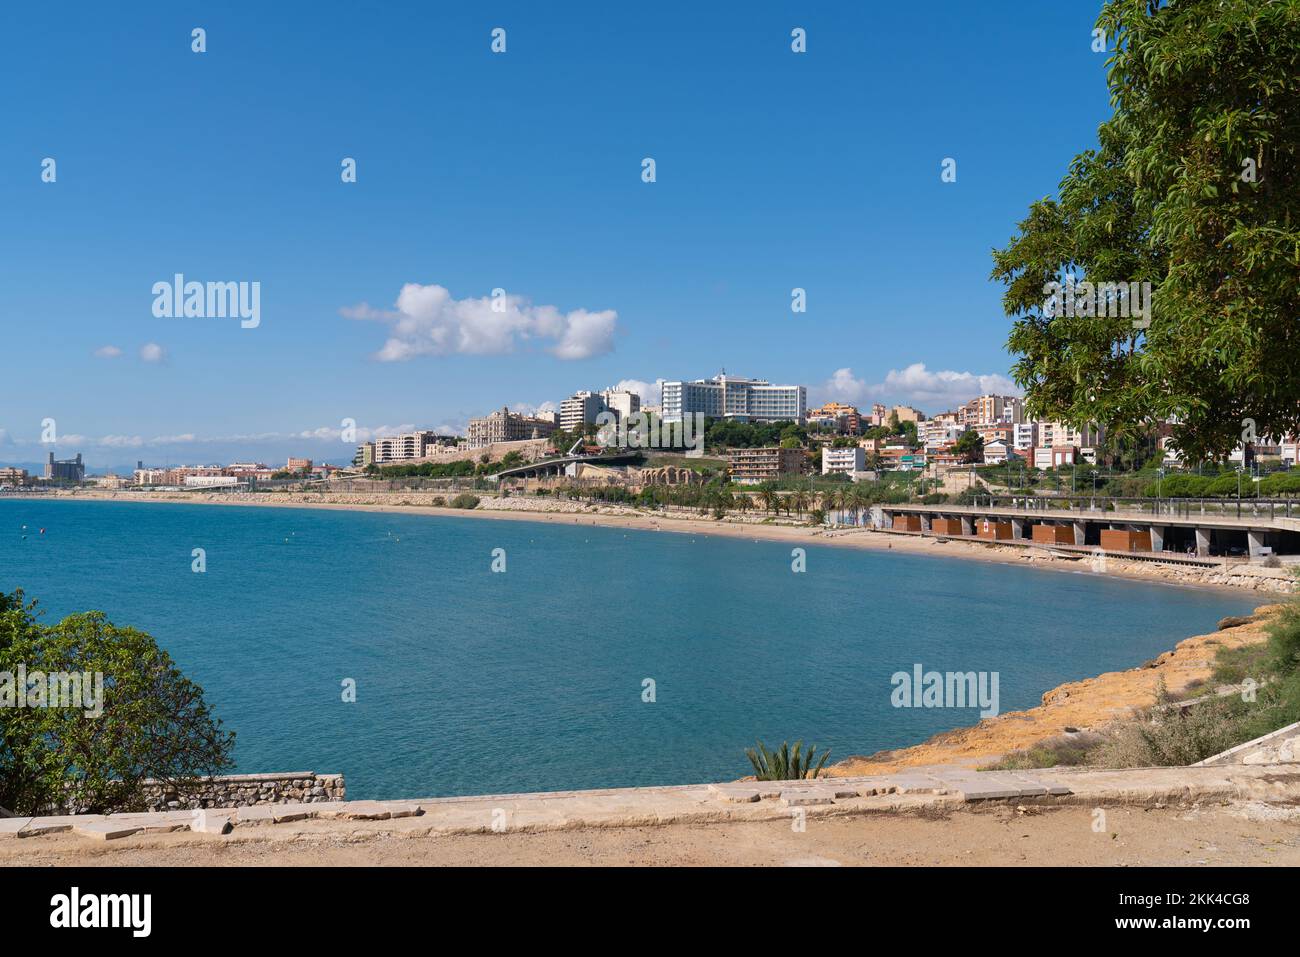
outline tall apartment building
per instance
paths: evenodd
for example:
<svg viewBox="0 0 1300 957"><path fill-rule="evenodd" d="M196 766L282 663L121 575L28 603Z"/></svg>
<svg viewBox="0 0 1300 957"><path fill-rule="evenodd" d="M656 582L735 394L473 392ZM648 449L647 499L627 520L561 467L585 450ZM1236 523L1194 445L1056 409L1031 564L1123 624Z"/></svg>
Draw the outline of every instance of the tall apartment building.
<svg viewBox="0 0 1300 957"><path fill-rule="evenodd" d="M55 481L80 482L84 480L85 472L85 467L82 460L82 454L78 453L74 459L62 460L56 460L53 452L49 452L44 472L45 479Z"/></svg>
<svg viewBox="0 0 1300 957"><path fill-rule="evenodd" d="M1038 422L1038 447L1063 447L1072 446L1082 448L1099 446L1103 440L1105 432L1092 424L1081 429L1059 421Z"/></svg>
<svg viewBox="0 0 1300 957"><path fill-rule="evenodd" d="M413 432L378 438L368 445L374 445L370 461L362 464L378 464L426 457L435 454L440 447L456 444L454 437L442 436L431 430L422 430ZM363 460L366 454L363 445L359 451Z"/></svg>
<svg viewBox="0 0 1300 957"><path fill-rule="evenodd" d="M607 410L615 414L620 421L641 412L641 398L639 394L627 390L607 389L600 393Z"/></svg>
<svg viewBox="0 0 1300 957"><path fill-rule="evenodd" d="M606 402L601 393L584 390L575 393L561 402L559 413L559 427L565 431L572 431L586 425L595 424L599 415L606 410Z"/></svg>
<svg viewBox="0 0 1300 957"><path fill-rule="evenodd" d="M30 484L30 476L26 469L15 467L0 467L0 485L9 485L24 486Z"/></svg>
<svg viewBox="0 0 1300 957"><path fill-rule="evenodd" d="M481 448L497 443L547 437L556 430L556 421L528 416L510 411L507 406L486 416L471 419L467 426L468 448Z"/></svg>
<svg viewBox="0 0 1300 957"><path fill-rule="evenodd" d="M987 394L968 401L961 409L962 423L970 428L998 423L1015 424L1023 422L1023 400L1018 397Z"/></svg>
<svg viewBox="0 0 1300 957"><path fill-rule="evenodd" d="M711 418L722 418L743 422L805 421L807 406L807 388L800 385L773 385L766 380L729 376L724 373L709 379L664 382L662 389L662 421L679 422L698 413Z"/></svg>
<svg viewBox="0 0 1300 957"><path fill-rule="evenodd" d="M802 469L804 454L803 449L790 449L775 447L737 448L728 451L728 470L732 481L742 484L755 484L778 479L784 476L798 474Z"/></svg>

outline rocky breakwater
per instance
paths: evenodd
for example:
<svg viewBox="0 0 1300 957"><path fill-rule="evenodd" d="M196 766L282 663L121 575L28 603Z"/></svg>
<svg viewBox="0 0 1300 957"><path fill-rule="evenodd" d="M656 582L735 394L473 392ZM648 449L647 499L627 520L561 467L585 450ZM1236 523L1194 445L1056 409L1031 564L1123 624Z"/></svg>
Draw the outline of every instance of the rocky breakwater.
<svg viewBox="0 0 1300 957"><path fill-rule="evenodd" d="M145 806L148 811L157 811L248 806L290 803L316 803L345 800L345 778L340 774L318 774L314 772L282 773L217 776L200 780L179 788L163 782L149 781L144 783Z"/></svg>

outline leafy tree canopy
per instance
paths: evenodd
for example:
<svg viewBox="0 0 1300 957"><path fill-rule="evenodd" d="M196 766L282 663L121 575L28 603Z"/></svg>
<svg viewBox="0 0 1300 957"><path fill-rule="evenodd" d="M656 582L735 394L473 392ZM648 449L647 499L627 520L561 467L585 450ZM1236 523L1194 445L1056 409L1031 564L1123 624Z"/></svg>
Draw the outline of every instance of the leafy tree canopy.
<svg viewBox="0 0 1300 957"><path fill-rule="evenodd" d="M15 687L13 681L22 669L30 683L34 672L101 675L102 700L88 707L85 697L73 707L0 708L0 805L23 815L55 808L100 813L141 808L141 782L150 778L178 784L230 768L235 734L224 731L204 701L202 688L186 678L148 633L111 624L101 611L72 615L51 626L44 626L34 617L35 602L26 602L21 590L0 595L0 675L10 675L9 693L30 692L37 686Z"/></svg>
<svg viewBox="0 0 1300 957"><path fill-rule="evenodd" d="M1004 309L1015 321L1007 346L1018 358L1012 373L1027 395L1029 414L1075 423L1101 423L1113 434L1143 433L1152 421L1174 419L1174 442L1188 460L1218 459L1248 437L1300 431L1300 256L1300 4L1289 0L1109 0L1097 20L1112 50L1107 78L1115 114L1099 128L1098 146L1075 156L1055 197L1035 201L1007 247L995 251L993 276L1005 283ZM1150 282L1153 293L1149 318L1115 315L1053 315L1046 305L1048 285L1071 276L1086 282Z"/></svg>

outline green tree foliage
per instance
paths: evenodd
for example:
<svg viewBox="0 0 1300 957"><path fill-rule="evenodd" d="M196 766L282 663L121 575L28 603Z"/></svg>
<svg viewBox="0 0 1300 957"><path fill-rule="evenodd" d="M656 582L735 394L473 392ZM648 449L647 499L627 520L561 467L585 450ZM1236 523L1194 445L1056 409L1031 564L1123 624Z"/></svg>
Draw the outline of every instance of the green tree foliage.
<svg viewBox="0 0 1300 957"><path fill-rule="evenodd" d="M706 422L705 443L708 448L748 448L771 447L780 445L783 439L793 437L798 440L797 445L789 447L799 447L807 442L807 428L792 422L746 423L720 419Z"/></svg>
<svg viewBox="0 0 1300 957"><path fill-rule="evenodd" d="M1222 457L1239 443L1249 418L1260 436L1300 430L1300 262L1300 5L1286 0L1110 0L1097 20L1112 49L1107 76L1115 114L1098 129L1098 146L1075 157L1055 197L1035 201L1007 247L994 252L994 277L1005 283L1004 310L1016 320L1007 345L1018 358L1013 371L1033 415L1103 425L1115 437L1146 432L1151 421L1175 418L1174 441L1188 461ZM1051 316L1045 306L1045 285L1069 274L1091 282L1151 282L1154 293L1149 328L1122 316Z"/></svg>
<svg viewBox="0 0 1300 957"><path fill-rule="evenodd" d="M984 442L980 434L972 430L967 430L960 435L953 446L953 452L963 463L974 463L982 460Z"/></svg>
<svg viewBox="0 0 1300 957"><path fill-rule="evenodd" d="M149 777L183 787L186 782L230 768L235 734L224 731L204 701L202 688L185 677L148 633L111 624L101 611L72 615L51 626L43 626L34 616L35 602L25 602L22 591L0 595L0 672L16 676L21 664L30 680L33 672L102 674L102 713L83 707L0 708L0 804L21 815L56 808L99 813L141 808L141 783Z"/></svg>

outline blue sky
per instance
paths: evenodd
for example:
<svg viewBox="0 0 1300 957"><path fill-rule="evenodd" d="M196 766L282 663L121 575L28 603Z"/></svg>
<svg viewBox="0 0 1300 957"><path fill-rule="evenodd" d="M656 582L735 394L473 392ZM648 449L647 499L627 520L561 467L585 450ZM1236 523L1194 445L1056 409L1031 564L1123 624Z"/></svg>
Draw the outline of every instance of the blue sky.
<svg viewBox="0 0 1300 957"><path fill-rule="evenodd" d="M0 463L42 460L41 420L56 420L59 457L81 451L96 466L254 458L275 463L292 453L343 462L352 452L330 433L349 417L361 428L454 426L503 405L555 403L576 389L728 372L808 385L812 400L912 401L931 413L1008 373L1000 288L988 280L991 247L1005 243L1032 200L1053 192L1073 154L1094 144L1096 127L1108 114L1103 56L1089 48L1098 0L939 0L931 4L796 3L514 4L155 3L10 6L0 36L7 110L0 128L0 315L3 325ZM152 286L180 272L189 280L260 282L261 323L252 330L231 319L154 317ZM478 303L499 287L510 299L504 317ZM790 312L791 288L807 289L807 313ZM340 182L343 157L357 160L357 183ZM807 53L791 52L792 28L807 30ZM506 53L490 52L492 28L506 29ZM207 52L191 52L192 28L207 30ZM655 158L657 182L642 183L642 158ZM957 182L940 181L945 157L957 160ZM55 158L57 181L41 182L43 158Z"/></svg>

